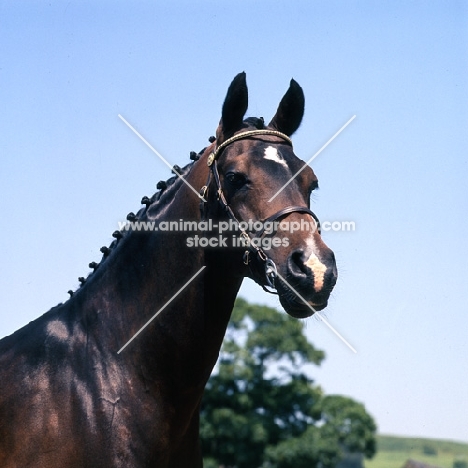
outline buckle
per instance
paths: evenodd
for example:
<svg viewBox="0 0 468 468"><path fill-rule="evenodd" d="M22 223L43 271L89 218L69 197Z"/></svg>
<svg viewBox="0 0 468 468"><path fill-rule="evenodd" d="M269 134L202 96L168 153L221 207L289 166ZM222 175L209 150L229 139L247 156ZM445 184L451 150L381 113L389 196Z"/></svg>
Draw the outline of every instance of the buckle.
<svg viewBox="0 0 468 468"><path fill-rule="evenodd" d="M276 289L274 283L277 276L277 268L274 262L269 258L266 260L265 267L265 274L267 285L273 289Z"/></svg>
<svg viewBox="0 0 468 468"><path fill-rule="evenodd" d="M201 198L201 201L206 202L207 202L207 199L205 197L207 193L208 189L208 186L206 185L204 185L200 190L199 194Z"/></svg>
<svg viewBox="0 0 468 468"><path fill-rule="evenodd" d="M248 250L246 250L243 256L243 261L245 265L249 265L250 261L250 251Z"/></svg>
<svg viewBox="0 0 468 468"><path fill-rule="evenodd" d="M207 162L208 167L210 167L213 163L216 157L215 153L211 153L208 157Z"/></svg>

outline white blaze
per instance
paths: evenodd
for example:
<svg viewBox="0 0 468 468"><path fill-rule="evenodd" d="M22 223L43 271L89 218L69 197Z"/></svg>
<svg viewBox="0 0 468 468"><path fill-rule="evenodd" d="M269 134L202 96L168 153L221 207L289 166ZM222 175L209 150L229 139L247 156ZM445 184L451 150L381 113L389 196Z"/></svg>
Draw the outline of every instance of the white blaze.
<svg viewBox="0 0 468 468"><path fill-rule="evenodd" d="M264 151L265 157L265 159L268 159L283 165L286 167L288 166L282 156L278 153L277 149L272 146L268 146Z"/></svg>
<svg viewBox="0 0 468 468"><path fill-rule="evenodd" d="M314 288L317 293L323 288L324 280L324 276L327 269L326 265L324 265L313 251L315 248L315 243L311 235L311 237L308 240L309 247L312 247L312 251L309 258L305 263L306 266L312 270L314 277Z"/></svg>
<svg viewBox="0 0 468 468"><path fill-rule="evenodd" d="M317 293L322 289L324 281L324 275L326 271L327 267L320 261L316 255L312 253L309 259L304 264L311 269L313 273L314 277L314 288Z"/></svg>

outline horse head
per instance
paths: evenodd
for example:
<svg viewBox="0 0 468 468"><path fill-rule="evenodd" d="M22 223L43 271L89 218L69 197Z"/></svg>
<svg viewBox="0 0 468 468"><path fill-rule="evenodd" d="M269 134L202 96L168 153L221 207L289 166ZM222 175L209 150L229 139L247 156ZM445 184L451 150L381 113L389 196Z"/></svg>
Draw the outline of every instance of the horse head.
<svg viewBox="0 0 468 468"><path fill-rule="evenodd" d="M237 260L243 267L243 272L265 288L276 288L281 304L289 315L299 318L305 318L326 307L337 278L337 270L333 252L326 246L321 237L319 220L310 209L310 198L312 191L318 187L318 180L312 169L294 153L290 138L300 125L304 112L304 95L301 87L293 80L270 123L266 126L262 118L244 118L248 104L248 93L245 73L241 73L235 77L228 90L222 109L222 116L216 134L216 140L208 150L207 163L210 167L210 177L205 189L211 201L205 208L205 216L231 219L230 229L238 234L239 240L234 249Z"/></svg>

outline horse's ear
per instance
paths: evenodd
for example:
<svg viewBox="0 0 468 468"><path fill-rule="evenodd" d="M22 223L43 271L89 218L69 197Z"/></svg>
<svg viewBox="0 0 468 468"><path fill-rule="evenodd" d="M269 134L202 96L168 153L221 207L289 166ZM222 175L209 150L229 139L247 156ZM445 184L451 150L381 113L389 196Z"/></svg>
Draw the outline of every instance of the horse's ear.
<svg viewBox="0 0 468 468"><path fill-rule="evenodd" d="M246 81L246 76L245 71L237 75L229 86L222 110L222 116L220 124L220 129L222 132L224 137L228 137L238 129L241 127L248 105L248 93Z"/></svg>
<svg viewBox="0 0 468 468"><path fill-rule="evenodd" d="M288 90L282 99L275 115L268 125L283 133L290 136L297 130L303 118L305 101L303 90L296 81L292 79Z"/></svg>

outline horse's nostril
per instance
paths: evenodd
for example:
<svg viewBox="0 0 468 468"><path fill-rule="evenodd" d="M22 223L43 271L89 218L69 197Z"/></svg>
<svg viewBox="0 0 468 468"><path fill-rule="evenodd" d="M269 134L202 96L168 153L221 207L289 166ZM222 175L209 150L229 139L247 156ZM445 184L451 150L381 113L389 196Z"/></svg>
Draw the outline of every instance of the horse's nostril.
<svg viewBox="0 0 468 468"><path fill-rule="evenodd" d="M288 272L295 276L303 275L307 275L307 269L304 263L304 254L303 250L296 250L291 253L288 260Z"/></svg>

